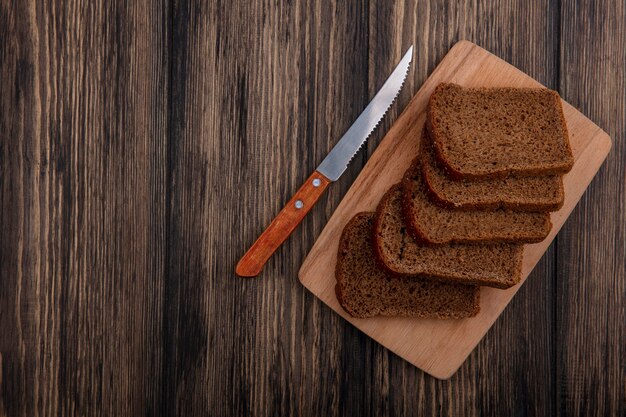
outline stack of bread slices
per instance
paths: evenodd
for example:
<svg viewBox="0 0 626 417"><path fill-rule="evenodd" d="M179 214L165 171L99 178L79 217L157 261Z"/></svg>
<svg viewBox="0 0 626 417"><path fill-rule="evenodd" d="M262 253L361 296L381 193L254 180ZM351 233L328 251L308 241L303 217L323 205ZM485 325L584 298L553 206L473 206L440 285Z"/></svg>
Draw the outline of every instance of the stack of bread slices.
<svg viewBox="0 0 626 417"><path fill-rule="evenodd" d="M562 176L573 167L573 159L560 98L556 92L546 89L487 88L477 89L464 88L454 84L440 84L430 98L426 122L416 157L400 183L393 185L381 200L375 213L359 213L346 225L341 238L336 269L336 293L344 309L355 317L369 317L377 315L440 318L460 318L475 316L479 310L479 285L507 289L521 280L523 245L543 241L551 231L550 212L559 210L564 200Z"/></svg>

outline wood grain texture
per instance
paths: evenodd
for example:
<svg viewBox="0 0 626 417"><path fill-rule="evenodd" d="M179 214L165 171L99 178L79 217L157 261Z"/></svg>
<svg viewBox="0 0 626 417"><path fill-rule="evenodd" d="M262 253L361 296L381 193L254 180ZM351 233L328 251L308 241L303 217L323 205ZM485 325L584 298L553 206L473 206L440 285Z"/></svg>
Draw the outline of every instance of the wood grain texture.
<svg viewBox="0 0 626 417"><path fill-rule="evenodd" d="M4 408L3 401L3 397L4 396L0 395L0 416L6 416L6 412ZM0 394L2 391L2 356L0 353Z"/></svg>
<svg viewBox="0 0 626 417"><path fill-rule="evenodd" d="M565 196L563 207L550 215L553 227L548 237L540 243L525 245L522 266L522 278L520 284L506 290L483 287L481 291L481 311L475 318L448 321L382 317L363 319L353 319L340 306L335 293L334 267L336 263L339 240L345 225L358 213L375 211L384 194L395 184L399 182L420 148L429 98L439 83L450 82L471 88L494 87L540 87L539 83L473 43L462 41L455 45L424 83L387 134L325 227L302 266L299 275L301 282L314 294L358 328L398 355L437 378L448 379L460 366L508 304L545 252L600 167L609 152L611 141L607 134L567 103L563 103L563 111L568 128L575 164L571 171L563 177Z"/></svg>
<svg viewBox="0 0 626 417"><path fill-rule="evenodd" d="M588 1L562 3L561 18L562 25L559 86L564 98L580 109L616 139L610 156L576 211L564 229L557 246L557 282L555 302L557 339L556 370L558 389L557 408L562 415L626 415L626 142L626 6L624 2L596 4ZM585 33L594 33L590 39ZM581 27L589 28L582 33ZM603 213L599 217L592 213Z"/></svg>
<svg viewBox="0 0 626 417"><path fill-rule="evenodd" d="M292 237L271 257L260 280L242 280L234 275L235 264L322 159L330 147L366 105L367 95L366 77L367 61L365 54L351 54L347 60L337 47L367 43L367 10L356 4L305 2L279 2L272 5L261 2L182 2L173 4L172 53L172 85L170 158L171 188L168 237L166 305L166 368L163 393L166 413L194 414L209 410L212 415L303 415L307 409L322 413L336 409L341 389L328 367L337 368L343 351L338 348L342 330L338 318L306 295L296 279L296 272L314 237L348 186L344 183L330 187L326 199L315 206ZM354 177L358 170L358 163L347 172ZM320 333L320 324L328 330Z"/></svg>
<svg viewBox="0 0 626 417"><path fill-rule="evenodd" d="M258 275L267 261L297 227L322 196L331 181L316 170L309 177L271 222L239 261L235 269L236 274L242 277L254 277Z"/></svg>
<svg viewBox="0 0 626 417"><path fill-rule="evenodd" d="M47 2L19 1L0 5L1 78L3 89L0 99L1 220L0 255L0 350L3 356L2 398L8 416L93 415L139 414L159 408L163 351L162 333L165 239L165 203L167 108L167 30L166 5L148 1L127 6L113 2Z"/></svg>
<svg viewBox="0 0 626 417"><path fill-rule="evenodd" d="M458 415L626 415L624 381L624 264L618 248L624 248L624 124L624 2L483 0L366 2L168 1L4 1L0 1L0 347L3 360L0 396L8 416L67 415ZM459 372L449 381L437 381L386 350L336 315L297 283L297 271L319 233L385 132L450 47L461 38L474 41L563 95L615 139L611 157L564 228L560 238ZM265 267L263 279L243 281L234 275L235 263L374 96L407 45L415 43L415 61L403 92L368 145ZM585 281L600 264L601 286Z"/></svg>

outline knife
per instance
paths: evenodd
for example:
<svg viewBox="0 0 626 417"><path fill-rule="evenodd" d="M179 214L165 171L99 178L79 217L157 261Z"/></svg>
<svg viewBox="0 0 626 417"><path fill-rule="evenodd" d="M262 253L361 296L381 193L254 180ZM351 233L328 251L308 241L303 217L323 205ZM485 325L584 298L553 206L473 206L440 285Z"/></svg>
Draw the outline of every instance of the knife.
<svg viewBox="0 0 626 417"><path fill-rule="evenodd" d="M243 277L252 277L258 275L267 261L275 251L290 235L321 196L330 183L336 181L343 173L352 159L384 116L400 91L408 72L412 58L413 46L411 46L376 95L322 162L301 187L241 259L236 267L236 274Z"/></svg>

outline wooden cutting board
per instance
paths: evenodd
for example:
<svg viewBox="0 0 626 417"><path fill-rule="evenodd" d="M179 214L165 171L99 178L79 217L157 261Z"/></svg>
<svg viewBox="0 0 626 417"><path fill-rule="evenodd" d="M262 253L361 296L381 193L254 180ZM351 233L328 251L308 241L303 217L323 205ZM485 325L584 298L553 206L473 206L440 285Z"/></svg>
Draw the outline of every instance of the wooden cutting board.
<svg viewBox="0 0 626 417"><path fill-rule="evenodd" d="M462 41L453 47L416 94L379 145L323 230L300 269L299 279L306 288L359 329L396 354L435 377L445 379L451 377L490 328L521 286L544 253L579 200L606 157L611 147L611 141L608 135L568 103L563 102L575 163L573 169L564 177L565 201L563 208L551 215L553 230L543 242L525 246L521 283L507 290L481 287L480 314L474 318L458 320L445 320L377 317L365 319L352 318L340 307L334 291L335 283L334 270L339 239L345 224L358 212L375 210L380 199L390 186L398 182L416 154L419 147L420 133L423 127L428 99L435 87L442 82L452 82L469 87L541 87L540 83L509 64L470 42Z"/></svg>

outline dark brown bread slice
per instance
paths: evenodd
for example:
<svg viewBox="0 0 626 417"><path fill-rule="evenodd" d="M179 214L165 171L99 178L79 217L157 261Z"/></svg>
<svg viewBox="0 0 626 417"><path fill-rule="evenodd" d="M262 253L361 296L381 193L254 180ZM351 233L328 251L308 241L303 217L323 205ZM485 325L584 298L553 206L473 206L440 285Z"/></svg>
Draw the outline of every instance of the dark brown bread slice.
<svg viewBox="0 0 626 417"><path fill-rule="evenodd" d="M340 241L336 269L336 293L342 307L354 317L370 317L378 315L391 316L405 316L427 318L459 318L475 316L479 310L479 290L477 286L440 282L426 279L422 280L391 276L381 269L374 258L371 236L375 213L358 213L345 227Z"/></svg>
<svg viewBox="0 0 626 417"><path fill-rule="evenodd" d="M562 176L558 175L535 176L521 177L509 176L502 178L468 181L451 179L442 166L436 160L426 128L422 135L420 155L423 179L428 189L430 198L439 205L463 210L482 209L491 210L503 208L519 211L557 211L563 206L564 196Z"/></svg>
<svg viewBox="0 0 626 417"><path fill-rule="evenodd" d="M428 276L447 281L454 281L469 284L482 285L500 288L508 288L518 283L521 276L521 266L523 249L521 245L511 244L462 244L420 245L409 235L403 219L401 184L396 184L385 195L378 206L373 239L376 255L381 265L390 273L402 276Z"/></svg>
<svg viewBox="0 0 626 417"><path fill-rule="evenodd" d="M435 244L456 243L474 243L478 242L489 243L507 242L512 243L534 243L542 241L552 229L549 212L518 212L500 209L490 211L478 210L461 211L436 205L429 199L427 189L422 178L420 158L418 157L406 172L402 181L404 216L408 230L415 239L422 242Z"/></svg>
<svg viewBox="0 0 626 417"><path fill-rule="evenodd" d="M430 97L427 119L427 125L433 140L433 145L438 159L455 179L481 179L502 177L512 174L521 176L563 174L571 169L574 162L559 94L554 91L546 89L486 88L473 89L445 83L438 86Z"/></svg>

